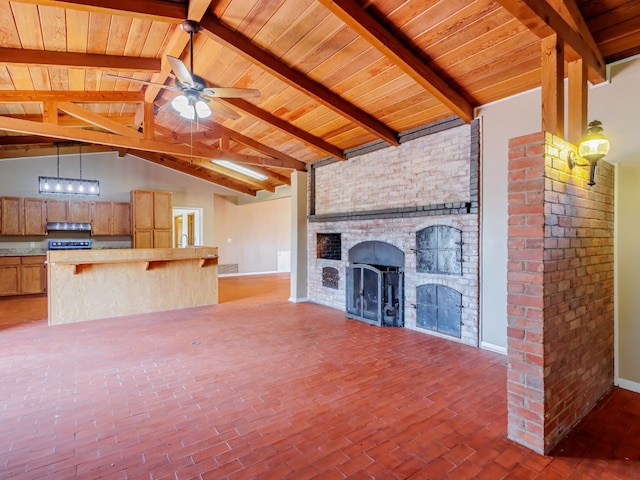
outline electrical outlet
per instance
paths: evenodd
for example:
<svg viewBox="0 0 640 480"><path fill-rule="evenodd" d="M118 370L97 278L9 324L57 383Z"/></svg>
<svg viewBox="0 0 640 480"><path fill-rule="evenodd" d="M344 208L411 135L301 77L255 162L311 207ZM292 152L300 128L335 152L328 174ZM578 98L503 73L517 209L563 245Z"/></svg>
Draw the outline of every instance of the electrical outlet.
<svg viewBox="0 0 640 480"><path fill-rule="evenodd" d="M35 247L35 242L30 242L30 247L33 248Z"/></svg>

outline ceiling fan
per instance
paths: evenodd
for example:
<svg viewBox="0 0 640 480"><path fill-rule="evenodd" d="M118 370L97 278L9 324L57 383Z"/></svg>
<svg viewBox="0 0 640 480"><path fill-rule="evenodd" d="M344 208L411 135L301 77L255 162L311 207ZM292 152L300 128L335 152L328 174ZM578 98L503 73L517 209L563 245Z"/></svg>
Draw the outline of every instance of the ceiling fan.
<svg viewBox="0 0 640 480"><path fill-rule="evenodd" d="M181 28L190 35L190 70L185 65L181 59L168 55L166 57L176 78L176 86L167 85L106 73L107 76L155 86L172 91L181 92L171 102L172 107L183 117L192 120L196 118L201 119L210 116L212 112L211 108L232 119L241 118L235 111L223 104L215 101L211 102L211 98L243 98L256 97L260 95L259 91L255 89L228 87L208 87L206 81L193 73L193 36L199 32L200 28L198 22L187 20L181 24Z"/></svg>

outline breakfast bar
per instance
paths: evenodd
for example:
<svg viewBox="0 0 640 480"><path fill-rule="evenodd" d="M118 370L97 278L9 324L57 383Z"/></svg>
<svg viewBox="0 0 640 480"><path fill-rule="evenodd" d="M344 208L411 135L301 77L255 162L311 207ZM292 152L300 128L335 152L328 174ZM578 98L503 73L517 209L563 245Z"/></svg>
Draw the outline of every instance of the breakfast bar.
<svg viewBox="0 0 640 480"><path fill-rule="evenodd" d="M218 300L217 269L218 251L217 247L195 247L191 248L163 248L80 250L51 250L47 252L48 275L47 280L49 325L54 325L153 312L217 304Z"/></svg>

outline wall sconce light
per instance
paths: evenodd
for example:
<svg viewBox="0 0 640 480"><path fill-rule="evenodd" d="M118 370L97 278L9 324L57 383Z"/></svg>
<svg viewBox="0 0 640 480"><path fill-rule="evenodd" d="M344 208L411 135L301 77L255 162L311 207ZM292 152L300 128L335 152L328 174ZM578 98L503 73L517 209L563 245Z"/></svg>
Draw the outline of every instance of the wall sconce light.
<svg viewBox="0 0 640 480"><path fill-rule="evenodd" d="M100 196L100 184L98 180L90 180L82 178L82 154L80 145L80 178L62 178L59 176L60 170L59 145L57 145L57 177L38 176L39 194L58 194L75 195Z"/></svg>
<svg viewBox="0 0 640 480"><path fill-rule="evenodd" d="M576 166L583 167L590 167L589 184L591 186L595 185L595 174L597 166L597 162L605 156L609 151L610 147L610 143L603 133L602 122L595 120L589 123L587 130L587 134L580 142L578 148L578 159L573 151L569 151L567 159L569 168L572 169ZM581 163L579 159L585 159L588 163Z"/></svg>

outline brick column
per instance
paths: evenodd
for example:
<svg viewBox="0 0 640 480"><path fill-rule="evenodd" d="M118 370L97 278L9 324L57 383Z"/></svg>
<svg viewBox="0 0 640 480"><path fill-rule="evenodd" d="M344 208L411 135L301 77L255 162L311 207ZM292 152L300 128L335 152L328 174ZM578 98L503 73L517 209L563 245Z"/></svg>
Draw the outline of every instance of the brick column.
<svg viewBox="0 0 640 480"><path fill-rule="evenodd" d="M595 187L587 186L588 169L576 168L569 172L565 153L573 146L549 134L537 133L511 140L509 145L508 312L508 434L510 438L540 453L547 453L595 404L611 388L613 381L613 168L604 162L599 165Z"/></svg>

